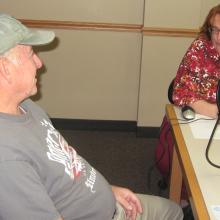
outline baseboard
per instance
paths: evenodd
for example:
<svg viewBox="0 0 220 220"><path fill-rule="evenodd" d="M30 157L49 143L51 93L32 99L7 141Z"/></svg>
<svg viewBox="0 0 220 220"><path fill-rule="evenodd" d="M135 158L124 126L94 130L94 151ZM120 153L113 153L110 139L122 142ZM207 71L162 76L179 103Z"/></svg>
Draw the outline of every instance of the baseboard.
<svg viewBox="0 0 220 220"><path fill-rule="evenodd" d="M159 137L159 133L160 129L159 127L137 127L137 136L140 137L154 138L158 138Z"/></svg>
<svg viewBox="0 0 220 220"><path fill-rule="evenodd" d="M156 138L158 137L159 129L158 127L137 127L137 122L135 121L128 121L108 120L95 120L75 119L69 119L55 118L51 118L53 124L57 129L64 130L62 129L69 130L88 130L109 131L123 131L127 132L131 131L132 132L136 132L138 137Z"/></svg>

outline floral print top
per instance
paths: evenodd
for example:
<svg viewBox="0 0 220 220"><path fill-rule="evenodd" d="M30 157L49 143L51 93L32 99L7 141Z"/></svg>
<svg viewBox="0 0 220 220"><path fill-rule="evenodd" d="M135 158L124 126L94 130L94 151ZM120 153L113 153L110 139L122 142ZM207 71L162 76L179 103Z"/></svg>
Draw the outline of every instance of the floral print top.
<svg viewBox="0 0 220 220"><path fill-rule="evenodd" d="M178 69L174 84L173 99L174 103L179 106L183 106L194 102L198 100L204 100L210 103L215 103L216 99L216 90L218 82L220 78L220 55L214 47L211 41L202 35L195 39L192 43L183 58Z"/></svg>

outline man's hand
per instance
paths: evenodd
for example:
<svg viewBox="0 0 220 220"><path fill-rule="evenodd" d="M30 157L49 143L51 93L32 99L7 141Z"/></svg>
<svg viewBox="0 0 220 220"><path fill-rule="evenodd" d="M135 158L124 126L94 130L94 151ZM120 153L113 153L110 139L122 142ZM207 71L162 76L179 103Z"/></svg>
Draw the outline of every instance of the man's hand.
<svg viewBox="0 0 220 220"><path fill-rule="evenodd" d="M120 187L114 186L112 186L112 190L114 194L117 201L124 209L127 217L128 219L135 220L137 215L137 213L142 213L142 207L140 201L134 193L128 189Z"/></svg>

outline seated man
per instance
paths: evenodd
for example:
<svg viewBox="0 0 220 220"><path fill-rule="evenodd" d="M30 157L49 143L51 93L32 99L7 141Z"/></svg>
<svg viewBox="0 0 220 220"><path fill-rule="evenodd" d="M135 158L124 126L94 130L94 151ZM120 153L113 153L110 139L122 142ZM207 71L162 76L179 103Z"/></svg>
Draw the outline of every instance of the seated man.
<svg viewBox="0 0 220 220"><path fill-rule="evenodd" d="M164 219L171 220L178 220L183 218L182 211L178 205L166 199L152 196L142 195L136 195L128 189L109 185L103 176L81 157L76 152L53 126L47 115L42 109L28 98L37 93L36 80L36 70L42 67L42 62L32 49L31 45L41 45L49 43L54 39L54 33L49 31L32 30L27 28L17 20L5 14L0 14L0 141L0 219L5 220L75 220L94 220L127 219L160 220Z"/></svg>

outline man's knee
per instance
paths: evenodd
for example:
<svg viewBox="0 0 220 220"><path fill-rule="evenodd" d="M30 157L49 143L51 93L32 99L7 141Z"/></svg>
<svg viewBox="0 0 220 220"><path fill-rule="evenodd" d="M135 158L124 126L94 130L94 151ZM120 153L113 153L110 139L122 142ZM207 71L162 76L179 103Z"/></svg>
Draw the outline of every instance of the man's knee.
<svg viewBox="0 0 220 220"><path fill-rule="evenodd" d="M173 220L182 220L183 218L183 213L181 207L177 204L172 201L161 197L148 195L137 194L142 204L143 209L143 213L141 218L139 219L144 220L146 220L151 219L149 220L155 219L168 220L172 219Z"/></svg>

